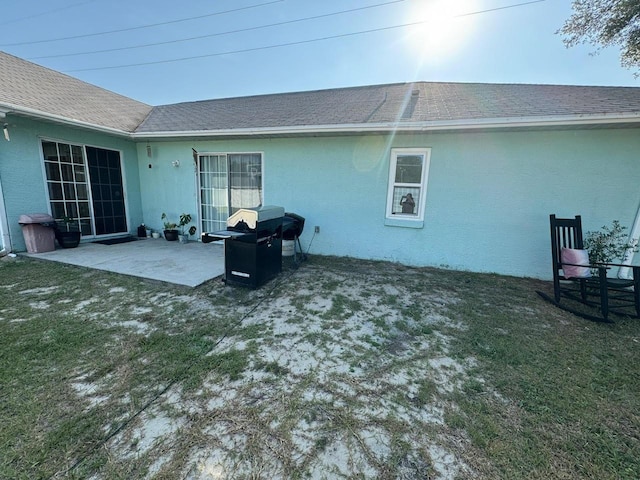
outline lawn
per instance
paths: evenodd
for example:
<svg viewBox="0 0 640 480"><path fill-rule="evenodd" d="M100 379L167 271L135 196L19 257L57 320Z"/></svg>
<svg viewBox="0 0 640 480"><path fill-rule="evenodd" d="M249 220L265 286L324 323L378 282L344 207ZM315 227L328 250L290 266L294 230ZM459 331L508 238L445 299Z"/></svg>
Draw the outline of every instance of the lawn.
<svg viewBox="0 0 640 480"><path fill-rule="evenodd" d="M297 270L287 269L278 279L255 291L229 287L215 280L193 289L26 258L0 259L0 478L25 479L91 478L95 479L328 478L448 479L638 478L640 467L640 321L617 317L614 324L593 323L559 310L544 302L534 291L551 289L547 281L409 267L388 263L314 257Z"/></svg>

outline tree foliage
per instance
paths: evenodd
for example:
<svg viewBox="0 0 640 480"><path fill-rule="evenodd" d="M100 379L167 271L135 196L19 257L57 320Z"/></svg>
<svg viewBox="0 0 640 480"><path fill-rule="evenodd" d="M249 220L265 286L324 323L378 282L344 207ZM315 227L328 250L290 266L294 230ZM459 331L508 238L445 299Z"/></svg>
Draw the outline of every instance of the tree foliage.
<svg viewBox="0 0 640 480"><path fill-rule="evenodd" d="M564 36L564 42L567 47L588 43L597 47L597 51L607 47L616 46L621 47L621 64L625 67L631 69L640 67L640 0L574 0L572 4L573 13L558 32ZM640 75L639 71L636 76Z"/></svg>

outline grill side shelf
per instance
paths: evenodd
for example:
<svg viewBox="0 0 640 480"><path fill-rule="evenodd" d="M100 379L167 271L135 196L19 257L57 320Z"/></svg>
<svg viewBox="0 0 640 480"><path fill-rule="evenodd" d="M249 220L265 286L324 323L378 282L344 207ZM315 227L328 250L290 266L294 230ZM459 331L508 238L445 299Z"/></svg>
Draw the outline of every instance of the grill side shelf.
<svg viewBox="0 0 640 480"><path fill-rule="evenodd" d="M201 235L201 239L203 243L210 243L214 241L224 240L229 239L239 239L243 237L247 237L255 234L249 233L241 232L225 230L226 231L208 232L203 232Z"/></svg>

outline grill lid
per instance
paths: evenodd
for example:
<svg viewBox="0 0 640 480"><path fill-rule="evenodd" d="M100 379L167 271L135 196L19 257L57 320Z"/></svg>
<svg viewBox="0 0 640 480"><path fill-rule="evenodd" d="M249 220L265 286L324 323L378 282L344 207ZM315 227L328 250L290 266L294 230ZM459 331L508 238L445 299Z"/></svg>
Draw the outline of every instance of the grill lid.
<svg viewBox="0 0 640 480"><path fill-rule="evenodd" d="M227 227L235 227L242 223L246 224L247 227L252 230L256 230L257 223L273 219L279 218L284 216L284 208L276 206L263 206L247 209L240 209L227 219Z"/></svg>

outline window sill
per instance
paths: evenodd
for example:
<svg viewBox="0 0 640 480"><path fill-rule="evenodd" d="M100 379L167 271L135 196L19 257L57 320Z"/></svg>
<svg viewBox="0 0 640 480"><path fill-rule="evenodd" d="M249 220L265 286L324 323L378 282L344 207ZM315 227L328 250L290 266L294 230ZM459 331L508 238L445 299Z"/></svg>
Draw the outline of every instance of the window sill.
<svg viewBox="0 0 640 480"><path fill-rule="evenodd" d="M385 218L385 226L399 227L420 229L424 227L424 221L419 219L399 218Z"/></svg>

